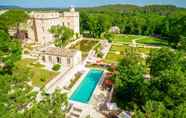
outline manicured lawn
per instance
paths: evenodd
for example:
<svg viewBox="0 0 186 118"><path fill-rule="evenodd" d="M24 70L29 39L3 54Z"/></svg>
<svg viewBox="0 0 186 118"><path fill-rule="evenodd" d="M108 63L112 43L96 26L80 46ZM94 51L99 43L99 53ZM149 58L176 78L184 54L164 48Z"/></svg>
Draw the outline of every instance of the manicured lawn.
<svg viewBox="0 0 186 118"><path fill-rule="evenodd" d="M90 40L83 40L79 42L79 43L72 47L70 48L79 49L81 51L85 52L89 52L92 48L94 45L98 43L98 41Z"/></svg>
<svg viewBox="0 0 186 118"><path fill-rule="evenodd" d="M120 54L114 53L109 52L107 55L105 60L103 60L107 63L116 63L123 59L124 57L125 56Z"/></svg>
<svg viewBox="0 0 186 118"><path fill-rule="evenodd" d="M121 42L126 43L132 42L132 40L145 37L145 36L136 35L132 35L118 34L113 34L112 37L112 41L115 42L120 42L123 43Z"/></svg>
<svg viewBox="0 0 186 118"><path fill-rule="evenodd" d="M44 66L36 62L36 60L30 59L23 59L19 61L16 64L17 67L20 68L28 68L30 70L32 82L33 85L41 87L45 87L43 86L50 80L55 77L58 73L56 72L50 71L43 68Z"/></svg>
<svg viewBox="0 0 186 118"><path fill-rule="evenodd" d="M138 43L146 44L151 45L163 46L167 46L169 44L167 42L161 39L152 37L145 37L147 38L143 38L136 41Z"/></svg>
<svg viewBox="0 0 186 118"><path fill-rule="evenodd" d="M124 56L126 50L132 48L127 45L122 44L124 45L122 45L112 45L111 49L110 50L105 59L105 62L109 63L118 62L125 57ZM136 50L136 52L139 54L143 53L147 55L149 54L151 50L156 50L151 48L135 47L137 48L132 47Z"/></svg>
<svg viewBox="0 0 186 118"><path fill-rule="evenodd" d="M105 62L108 63L116 63L120 61L120 60L124 58L124 51L128 48L130 48L126 45L112 45L111 49L110 50L105 59Z"/></svg>
<svg viewBox="0 0 186 118"><path fill-rule="evenodd" d="M132 35L118 34L113 34L112 37L112 41L115 43L131 43L132 41L132 40L136 39L137 44L138 43L152 45L162 46L166 46L168 45L167 41L157 38L153 37L138 35Z"/></svg>
<svg viewBox="0 0 186 118"><path fill-rule="evenodd" d="M111 49L109 50L112 51L124 51L130 47L127 45L112 45Z"/></svg>

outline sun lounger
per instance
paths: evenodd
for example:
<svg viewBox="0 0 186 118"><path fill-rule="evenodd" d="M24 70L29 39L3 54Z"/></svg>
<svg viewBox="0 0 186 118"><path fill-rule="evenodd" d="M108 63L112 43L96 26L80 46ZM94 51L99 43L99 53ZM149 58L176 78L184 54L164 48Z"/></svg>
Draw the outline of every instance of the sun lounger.
<svg viewBox="0 0 186 118"><path fill-rule="evenodd" d="M73 107L73 110L80 112L82 112L82 109L76 108L78 107Z"/></svg>
<svg viewBox="0 0 186 118"><path fill-rule="evenodd" d="M75 116L73 117L79 118L81 116L79 114L71 113L70 112L70 116Z"/></svg>

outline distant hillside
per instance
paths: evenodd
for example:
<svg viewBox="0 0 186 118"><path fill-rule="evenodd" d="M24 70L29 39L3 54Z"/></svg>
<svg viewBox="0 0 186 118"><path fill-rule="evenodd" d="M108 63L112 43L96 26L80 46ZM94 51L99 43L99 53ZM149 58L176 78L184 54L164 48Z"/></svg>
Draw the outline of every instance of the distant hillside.
<svg viewBox="0 0 186 118"><path fill-rule="evenodd" d="M86 9L98 11L105 11L110 10L119 12L127 9L138 9L142 8L136 5L124 4L116 4L114 5L106 5L102 6L92 7L78 8L80 10Z"/></svg>
<svg viewBox="0 0 186 118"><path fill-rule="evenodd" d="M9 9L16 8L20 8L22 7L10 5L0 5L0 9Z"/></svg>
<svg viewBox="0 0 186 118"><path fill-rule="evenodd" d="M160 14L162 14L162 10L164 14L168 14L174 11L179 10L185 10L186 12L186 8L183 8L177 7L174 5L152 5L140 6L129 4L114 4L112 5L108 5L92 7L83 7L77 8L76 7L77 11L88 11L89 13L93 12L93 13L97 12L101 13L99 12L113 12L111 13L115 12L126 13L132 14L130 13L144 12L142 13L154 12ZM29 10L44 11L53 10L61 12L64 11L68 10L68 8L23 8L28 10L31 11ZM23 7L15 6L6 6L0 5L0 9L15 8L21 8Z"/></svg>
<svg viewBox="0 0 186 118"><path fill-rule="evenodd" d="M94 14L95 12L102 13L100 12L104 13L107 12L108 14L108 12L112 13L116 12L128 14L142 13L153 13L151 12L163 15L166 15L172 13L172 12L180 10L186 12L186 8L183 8L177 7L173 5L151 5L141 6L126 4L116 4L114 5L109 5L94 7L80 8L76 8L80 11L88 11L89 13L93 12Z"/></svg>
<svg viewBox="0 0 186 118"><path fill-rule="evenodd" d="M159 8L156 10L160 9L158 10L163 9L169 9L173 10L171 9L176 9L177 7L173 5L152 5L140 6L128 4L116 4L112 5L107 5L95 7L89 7L81 8L77 8L81 10L82 9L86 9L100 11L110 10L115 11L119 12L118 11L133 10L133 9L138 10L145 8Z"/></svg>

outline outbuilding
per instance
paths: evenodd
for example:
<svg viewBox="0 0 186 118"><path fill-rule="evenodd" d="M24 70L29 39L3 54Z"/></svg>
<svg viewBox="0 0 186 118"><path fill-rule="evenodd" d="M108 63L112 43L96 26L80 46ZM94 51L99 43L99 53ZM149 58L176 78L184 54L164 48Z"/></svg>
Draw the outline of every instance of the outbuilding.
<svg viewBox="0 0 186 118"><path fill-rule="evenodd" d="M54 47L49 47L41 51L40 55L40 59L41 63L43 63L49 65L60 64L66 67L72 67L80 63L81 61L81 52L78 50L73 49L69 49Z"/></svg>

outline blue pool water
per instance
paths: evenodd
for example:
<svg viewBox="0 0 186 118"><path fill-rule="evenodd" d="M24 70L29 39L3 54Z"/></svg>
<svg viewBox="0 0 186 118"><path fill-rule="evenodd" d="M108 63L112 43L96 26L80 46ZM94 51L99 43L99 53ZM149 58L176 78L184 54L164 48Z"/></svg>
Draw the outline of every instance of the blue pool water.
<svg viewBox="0 0 186 118"><path fill-rule="evenodd" d="M96 86L100 79L103 73L103 71L94 69L91 69L88 73L84 78L80 84L76 89L70 98L70 100L76 101L84 103L88 103L91 97L93 92L96 87Z"/></svg>

